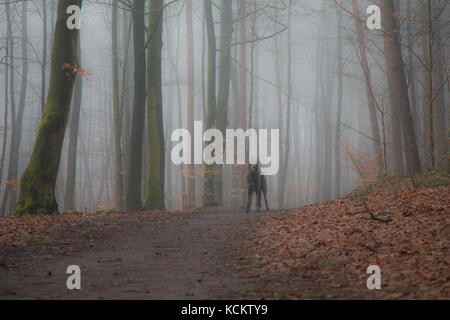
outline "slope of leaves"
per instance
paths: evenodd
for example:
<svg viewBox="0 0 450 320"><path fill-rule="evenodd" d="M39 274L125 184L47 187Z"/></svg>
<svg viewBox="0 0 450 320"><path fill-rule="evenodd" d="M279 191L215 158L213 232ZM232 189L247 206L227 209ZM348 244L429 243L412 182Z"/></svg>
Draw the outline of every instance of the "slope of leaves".
<svg viewBox="0 0 450 320"><path fill-rule="evenodd" d="M300 209L288 210L266 219L256 232L250 254L252 263L247 266L248 271L260 274L275 274L306 275L310 278L324 280L322 284L316 283L321 292L328 292L331 283L339 287L339 296L328 295L323 297L392 298L441 298L448 299L450 295L449 240L450 235L449 216L450 210L449 185L430 188L413 188L406 186L375 192L365 197L368 208L380 218L392 218L391 222L385 223L371 219L364 207L360 197L352 197L310 206ZM366 281L369 276L366 272L367 267L373 264L380 266L382 275L382 290L377 290L377 296L368 296ZM298 293L289 291L290 297L306 297L299 295L303 288L298 288Z"/></svg>

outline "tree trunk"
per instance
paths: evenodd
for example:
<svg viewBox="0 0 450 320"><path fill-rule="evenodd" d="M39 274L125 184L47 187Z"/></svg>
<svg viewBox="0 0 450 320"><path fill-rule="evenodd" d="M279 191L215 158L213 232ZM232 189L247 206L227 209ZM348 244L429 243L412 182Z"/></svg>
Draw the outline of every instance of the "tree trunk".
<svg viewBox="0 0 450 320"><path fill-rule="evenodd" d="M287 38L287 77L288 89L286 105L287 111L286 119L285 142L284 154L282 158L283 160L281 168L280 178L279 183L279 187L278 208L283 210L284 206L284 202L286 186L286 180L288 168L288 163L290 148L290 131L291 109L291 100L292 82L292 72L291 68L292 62L291 34L291 12L292 0L289 0L288 9L288 15Z"/></svg>
<svg viewBox="0 0 450 320"><path fill-rule="evenodd" d="M81 111L82 87L82 79L80 75L77 75L75 80L74 89L74 96L72 106L72 111L70 125L70 131L68 151L68 156L67 171L65 191L64 206L65 210L74 210L75 185L76 177L76 170L77 150L79 126L79 122ZM78 63L81 64L81 51L80 32L78 35Z"/></svg>
<svg viewBox="0 0 450 320"><path fill-rule="evenodd" d="M449 164L448 144L446 118L447 116L445 98L446 81L445 70L446 64L444 54L445 50L442 45L442 27L441 22L443 18L443 12L439 17L442 1L433 1L431 9L433 13L433 19L435 23L433 30L433 38L434 40L432 45L433 63L432 79L433 86L432 95L433 103L429 104L433 106L434 111L433 118L434 138L433 138L435 153L435 166L440 169L446 168Z"/></svg>
<svg viewBox="0 0 450 320"><path fill-rule="evenodd" d="M250 57L250 75L251 73L250 82L249 98L248 111L248 128L252 128L254 121L254 103L255 93L254 95L255 89L255 80L253 76L255 73L255 50L256 44L255 40L256 28L256 1L254 0L252 2L252 10L251 29L252 29Z"/></svg>
<svg viewBox="0 0 450 320"><path fill-rule="evenodd" d="M336 61L333 59L327 59L330 64L327 68L327 70L332 70L332 72L328 72L320 78L321 86L321 93L324 129L323 134L323 175L322 194L325 201L331 200L332 174L332 164L333 166L332 157L333 151L332 128L332 123L331 119L332 107L331 103L334 86L333 76ZM324 84L324 79L327 82Z"/></svg>
<svg viewBox="0 0 450 320"><path fill-rule="evenodd" d="M364 37L363 28L359 19L359 6L357 0L353 0L353 11L356 30L357 32L362 69L364 74L366 93L368 104L369 114L371 126L371 130L373 142L373 146L377 160L379 170L382 170L383 166L383 156L382 152L376 108L376 102L373 90L370 70L367 57ZM401 148L399 148L393 158L398 157L402 159ZM398 123L399 121L397 117L393 122ZM396 129L392 129L395 133L396 135Z"/></svg>
<svg viewBox="0 0 450 320"><path fill-rule="evenodd" d="M411 1L407 1L407 11L406 15L409 20L407 24L407 40L409 49L408 50L408 82L410 91L411 109L414 116L415 121L418 113L416 97L416 91L415 70L415 66L414 55L412 51L413 44L414 38L412 31L412 26L414 25L413 18L414 20L413 12L411 7L412 3ZM418 131L418 124L414 121L416 132Z"/></svg>
<svg viewBox="0 0 450 320"><path fill-rule="evenodd" d="M240 50L239 54L240 70L240 127L245 130L247 121L247 91L246 56L246 43L245 45L246 37L246 19L245 21L246 7L245 0L240 0L239 14L240 22L239 26L240 36Z"/></svg>
<svg viewBox="0 0 450 320"><path fill-rule="evenodd" d="M205 74L206 74L205 70L206 62L206 26L205 19L203 19L202 22L202 44L201 65L201 85L202 107L202 119L205 120L206 118L206 110L207 108L206 95Z"/></svg>
<svg viewBox="0 0 450 320"><path fill-rule="evenodd" d="M12 149L13 144L15 129L15 122L16 118L14 89L15 85L14 76L15 72L14 65L14 41L12 29L12 19L11 17L12 11L10 7L10 3L6 1L5 6L7 25L7 39L9 50L9 55L7 56L9 64L10 73L9 80L9 92L5 90L5 95L9 95L11 108L11 133L10 152ZM7 180L6 188L0 208L0 212L3 212L6 216L6 207L9 195L11 188L11 181ZM8 165L8 169L7 178L9 174L9 165L11 161L11 153L10 153ZM6 148L6 143L3 147ZM4 134L7 134L6 130Z"/></svg>
<svg viewBox="0 0 450 320"><path fill-rule="evenodd" d="M334 147L335 161L335 190L334 194L337 199L341 196L341 175L340 150L339 145L341 137L341 129L342 111L343 89L343 69L342 46L342 14L341 10L337 10L338 28L338 36L337 53L337 62L338 66L337 75L338 86L337 91L338 96L337 99L336 124L335 133L335 143Z"/></svg>
<svg viewBox="0 0 450 320"><path fill-rule="evenodd" d="M178 68L180 57L179 51L180 45L180 23L177 23L177 27L176 38L177 40L175 52L175 60L172 53L173 51L171 45L170 39L169 32L166 32L166 44L169 63L174 73L176 85L177 108L178 128L183 128L182 107L181 81ZM186 191L186 185L185 180L184 167L182 163L179 167L180 174L176 175L180 178L181 192L182 204L183 210L189 207L188 199ZM170 146L170 141L168 138L167 146ZM172 103L169 103L169 111L171 108ZM167 188L168 191L172 189ZM171 117L170 113L168 117ZM193 179L193 180L195 184L195 179Z"/></svg>
<svg viewBox="0 0 450 320"><path fill-rule="evenodd" d="M71 5L81 6L83 0L59 0L57 23L55 30L52 58L50 85L45 108L39 126L30 160L21 180L20 187L21 192L19 200L15 208L15 214L36 213L53 213L58 212L58 206L55 197L55 186L57 173L59 166L62 145L70 107L75 77L75 73L72 68L77 65L78 29L70 30L66 27L66 8Z"/></svg>
<svg viewBox="0 0 450 320"><path fill-rule="evenodd" d="M15 119L13 118L14 123L11 140L9 164L7 179L9 182L6 187L5 193L0 210L2 212L6 211L11 212L16 204L17 194L17 188L10 183L16 182L18 178L19 155L22 133L23 116L26 104L27 81L28 75L28 58L27 39L28 35L27 24L27 3L25 0L22 4L21 22L22 28L21 40L22 64L22 71L20 95L17 115Z"/></svg>
<svg viewBox="0 0 450 320"><path fill-rule="evenodd" d="M207 76L207 113L205 129L213 128L215 126L216 114L216 99L215 95L216 85L216 43L212 11L211 0L204 0L205 21L207 33L208 53ZM209 207L216 206L217 204L214 198L214 173L215 165L205 165L205 170L204 191L203 189L204 197L203 201L205 207Z"/></svg>
<svg viewBox="0 0 450 320"><path fill-rule="evenodd" d="M145 114L146 88L146 68L145 45L145 23L144 19L145 3L143 0L134 0L133 21L134 64L134 96L132 121L130 143L130 149L128 165L128 173L127 194L126 198L127 204L127 210L132 211L138 211L142 209L141 189L142 187L142 160L143 156L142 152L144 128Z"/></svg>
<svg viewBox="0 0 450 320"><path fill-rule="evenodd" d="M246 0L240 0L239 5L239 16L240 20L239 25L239 38L240 44L239 48L240 80L240 128L246 131L247 125L247 77L246 50L246 7ZM246 179L245 181L246 171L246 167L240 167L240 185L245 189ZM241 200L244 204L247 197L246 192L241 192ZM237 150L238 153L243 151ZM247 150L244 151L247 153Z"/></svg>
<svg viewBox="0 0 450 320"><path fill-rule="evenodd" d="M194 65L193 33L192 10L192 0L187 0L186 4L187 42L187 95L188 99L187 110L187 129L192 135L194 131L194 100L195 88ZM187 183L188 199L188 208L192 208L195 207L195 166L192 164L187 165L188 171ZM193 157L193 149L191 149L191 164Z"/></svg>
<svg viewBox="0 0 450 320"><path fill-rule="evenodd" d="M232 128L238 128L240 120L240 107L239 86L239 82L237 69L234 63L230 69L230 79L232 91L232 104L233 117L231 123ZM241 190L245 190L245 185L241 184L241 169L237 166L233 165L230 170L231 178L230 203L232 207L237 207L242 205L241 197L242 199ZM234 152L236 156L236 144Z"/></svg>
<svg viewBox="0 0 450 320"><path fill-rule="evenodd" d="M281 56L281 37L273 37L273 43L272 56L274 64L274 68L276 77L276 82L277 86L276 91L276 97L278 113L278 129L281 135L281 140L279 154L281 155L279 160L281 164L284 163L284 159L285 139L283 136L284 128L284 113L282 93L283 66ZM282 172L284 169L282 165L280 165L280 171L278 176L277 185L277 205L280 206L282 201L281 199L284 192L281 183L283 174ZM278 208L281 209L281 207Z"/></svg>
<svg viewBox="0 0 450 320"><path fill-rule="evenodd" d="M8 134L8 116L9 96L8 92L9 88L9 71L10 67L8 66L9 58L9 35L10 31L9 20L9 3L5 3L7 19L6 21L7 25L7 40L5 46L5 62L4 66L5 70L4 77L4 103L5 101L4 108L4 132L2 148L2 153L0 161L0 190L3 176L4 162L5 158ZM6 215L6 211L4 214Z"/></svg>
<svg viewBox="0 0 450 320"><path fill-rule="evenodd" d="M228 101L230 89L230 81L231 43L233 31L232 18L232 0L222 0L220 16L221 23L220 42L220 52L218 78L217 113L217 128L224 134L228 124ZM215 177L217 200L219 205L223 205L223 170L224 166L218 166L220 171Z"/></svg>
<svg viewBox="0 0 450 320"><path fill-rule="evenodd" d="M127 168L129 156L129 143L131 134L130 133L131 120L130 113L129 88L132 87L128 84L130 83L129 70L130 57L129 57L132 28L132 21L128 16L128 11L122 10L122 36L121 43L125 44L123 51L123 61L121 65L122 69L121 83L120 102L119 106L120 114L120 118L122 122L122 128L121 140L123 145L122 148L122 168ZM126 207L126 193L128 189L128 171L125 169L122 176L123 184L123 202L124 210Z"/></svg>
<svg viewBox="0 0 450 320"><path fill-rule="evenodd" d="M145 207L150 210L160 210L164 209L164 187L165 165L165 152L163 122L161 75L161 63L162 35L163 7L163 0L150 0L149 29L149 45L147 55L147 114L149 155L148 164L147 186L146 191Z"/></svg>
<svg viewBox="0 0 450 320"><path fill-rule="evenodd" d="M122 157L121 142L122 124L119 100L119 87L118 54L118 26L118 13L117 8L118 4L118 0L114 0L112 6L112 82L113 86L112 90L113 102L114 133L114 143L115 147L114 154L115 194L115 210L119 211L123 211L123 180L122 176L123 172L122 167Z"/></svg>
<svg viewBox="0 0 450 320"><path fill-rule="evenodd" d="M408 91L404 68L399 36L399 29L393 0L382 0L381 3L383 9L382 22L384 34L385 59L386 63L389 92L389 97L393 121L396 116L400 115L402 131L403 133L407 167L408 173L418 173L421 171L420 162L410 106ZM401 175L399 160L397 154L395 163L396 173ZM394 148L399 146L398 141L400 137L396 137L393 131L394 139ZM395 134L399 135L399 131Z"/></svg>
<svg viewBox="0 0 450 320"><path fill-rule="evenodd" d="M314 123L315 131L315 181L315 201L319 203L322 199L322 188L321 188L323 172L322 173L323 144L323 140L321 136L321 132L322 126L321 121L323 112L322 111L320 97L320 80L322 76L322 73L324 61L324 51L323 40L319 40L317 43L316 56L317 57L316 64L316 73L315 94L314 101L313 105L315 106L315 119ZM319 39L321 39L325 22L322 20L319 32Z"/></svg>
<svg viewBox="0 0 450 320"><path fill-rule="evenodd" d="M43 17L42 15L43 21L43 50L41 68L41 112L43 113L45 105L46 83L46 76L47 54L47 16L46 1L42 1L43 3Z"/></svg>

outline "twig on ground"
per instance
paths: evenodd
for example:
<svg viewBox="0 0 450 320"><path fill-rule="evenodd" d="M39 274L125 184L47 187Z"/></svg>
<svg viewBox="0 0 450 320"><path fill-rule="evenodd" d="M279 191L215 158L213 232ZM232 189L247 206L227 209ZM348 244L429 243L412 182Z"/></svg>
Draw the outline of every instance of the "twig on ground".
<svg viewBox="0 0 450 320"><path fill-rule="evenodd" d="M418 187L414 178L414 177L410 171L409 174L409 175L411 179L413 185L416 190L417 188Z"/></svg>
<svg viewBox="0 0 450 320"><path fill-rule="evenodd" d="M382 222L389 222L393 220L391 218L383 219L376 216L374 214L368 207L364 198L361 198L362 203L367 213L369 213L369 214L373 220L379 221Z"/></svg>

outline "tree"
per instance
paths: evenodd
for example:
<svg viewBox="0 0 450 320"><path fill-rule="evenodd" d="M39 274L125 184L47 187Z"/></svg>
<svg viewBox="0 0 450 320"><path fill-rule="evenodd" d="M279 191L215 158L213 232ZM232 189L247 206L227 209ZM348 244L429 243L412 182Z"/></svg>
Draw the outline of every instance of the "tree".
<svg viewBox="0 0 450 320"><path fill-rule="evenodd" d="M424 109L425 119L425 136L429 143L428 149L429 155L428 162L431 169L437 167L444 168L448 163L448 156L447 151L448 147L447 136L445 104L444 87L445 89L445 62L443 52L441 34L441 21L442 17L441 10L441 2L426 0L427 25L426 62L425 79L427 80L426 97L426 105Z"/></svg>
<svg viewBox="0 0 450 320"><path fill-rule="evenodd" d="M338 34L337 35L338 39L337 48L337 62L338 66L337 75L338 86L337 90L338 98L337 103L336 118L335 141L334 151L335 155L335 191L334 193L336 198L339 198L341 194L341 175L340 150L339 146L341 135L342 106L343 94L343 69L342 46L342 12L339 10L337 10L337 17L338 23L337 30Z"/></svg>
<svg viewBox="0 0 450 320"><path fill-rule="evenodd" d="M240 128L246 131L247 123L247 80L246 47L246 0L239 0L239 8L238 12L239 16L239 39L240 43L239 50L239 62L240 68L239 72L240 84L239 94L240 100ZM240 179L240 185L244 186L246 182L245 179L246 174L245 173L246 168L241 166ZM241 193L241 199L243 203L247 197L246 193ZM237 152L242 152L241 150L237 150Z"/></svg>
<svg viewBox="0 0 450 320"><path fill-rule="evenodd" d="M148 143L150 155L148 161L148 168L145 207L151 210L159 210L164 209L164 185L165 163L165 152L163 122L162 99L161 74L161 63L162 35L163 7L163 0L150 0L149 28L148 41L149 45L147 55L147 114L148 136Z"/></svg>
<svg viewBox="0 0 450 320"><path fill-rule="evenodd" d="M355 26L357 33L361 63L361 65L364 75L366 94L368 105L372 137L374 150L377 157L379 169L383 167L382 163L383 159L377 116L376 109L376 102L371 79L371 74L367 57L366 48L362 26L359 17L359 6L357 0L353 0L353 11ZM402 157L401 148L394 150L395 156L394 154L395 161L400 161ZM396 118L393 121L393 132L395 137L397 137L397 132L399 120L400 119Z"/></svg>
<svg viewBox="0 0 450 320"><path fill-rule="evenodd" d="M240 42L239 60L240 68L240 127L245 130L247 122L247 82L246 59L246 22L245 18L246 12L246 4L245 0L240 0L239 14L240 24L239 22Z"/></svg>
<svg viewBox="0 0 450 320"><path fill-rule="evenodd" d="M114 137L114 164L115 186L115 208L118 212L123 210L123 180L121 139L122 133L122 113L120 109L119 98L118 49L118 33L117 29L118 24L117 13L118 0L114 0L112 6L112 73L112 78L113 90L112 94L113 98Z"/></svg>
<svg viewBox="0 0 450 320"><path fill-rule="evenodd" d="M220 53L219 60L218 81L217 108L217 122L216 120L217 127L221 132L225 132L228 122L228 99L230 91L230 76L231 54L231 43L233 31L232 18L232 0L222 0L220 14L221 25L220 38ZM223 202L223 166L219 167L220 172L216 176L216 193L218 197L218 202L221 206Z"/></svg>
<svg viewBox="0 0 450 320"><path fill-rule="evenodd" d="M69 30L66 26L66 8L71 5L81 6L83 0L58 0L57 21L55 30L51 66L51 70L49 91L43 115L40 121L30 160L21 179L20 186L20 197L14 211L15 214L36 213L54 213L59 211L55 196L55 186L57 173L59 165L64 134L68 117L77 67L78 29Z"/></svg>
<svg viewBox="0 0 450 320"><path fill-rule="evenodd" d="M129 16L127 10L122 10L122 26L121 43L124 43L123 47L123 57L122 62L119 62L121 69L121 83L119 105L119 112L121 120L122 129L121 134L121 141L122 145L126 141L130 141L131 131L130 127L131 123L129 91L130 76L129 75L131 68L128 67L131 61L129 51L130 53L130 47L132 28L132 20ZM127 168L127 163L129 151L129 144L125 143L122 147L122 168ZM123 204L124 210L126 203L126 194L128 178L128 171L124 170L122 179L123 183Z"/></svg>
<svg viewBox="0 0 450 320"><path fill-rule="evenodd" d="M74 97L72 103L72 107L70 125L70 130L68 152L67 174L66 179L66 183L64 197L64 206L65 210L73 210L74 208L75 185L76 177L76 171L77 149L78 141L79 123L81 111L82 88L82 76L77 75L75 80L74 89ZM78 63L81 63L81 55L80 34L79 32L78 37L79 44L78 47Z"/></svg>
<svg viewBox="0 0 450 320"><path fill-rule="evenodd" d="M434 28L430 30L433 34L432 53L434 55L433 62L434 60L432 74L434 87L432 91L432 100L429 105L433 104L435 109L433 117L434 125L434 132L435 154L436 152L435 163L436 167L441 169L447 167L449 163L447 129L446 120L448 112L446 112L445 90L446 86L446 75L445 71L446 65L443 32L443 28L445 25L442 20L449 17L444 15L443 10L449 4L445 4L440 0L432 2L433 20L435 24Z"/></svg>
<svg viewBox="0 0 450 320"><path fill-rule="evenodd" d="M146 68L145 45L145 23L144 18L145 0L134 0L133 15L133 32L134 54L134 94L133 111L130 142L130 150L128 164L128 178L126 199L127 210L132 211L138 211L142 209L141 189L142 179L142 152L144 128L145 114L146 88Z"/></svg>
<svg viewBox="0 0 450 320"><path fill-rule="evenodd" d="M322 76L324 63L324 47L322 38L324 33L325 21L322 19L318 34L319 41L317 41L316 54L316 64L315 68L316 72L316 80L315 87L314 100L313 104L315 108L314 113L314 119L315 137L314 146L316 151L314 159L315 163L315 178L316 182L315 189L315 201L319 203L322 199L322 194L321 185L323 174L322 166L323 150L323 139L321 139L321 134L322 125L320 120L322 119L322 114L320 106L320 81ZM321 6L324 8L324 5Z"/></svg>
<svg viewBox="0 0 450 320"><path fill-rule="evenodd" d="M180 57L179 51L180 47L180 23L176 23L177 28L176 37L177 40L175 48L175 59L172 53L172 49L169 32L166 32L166 50L168 57L169 63L174 73L176 85L177 110L177 114L178 128L183 128L182 107L181 78L179 74L179 68L178 68ZM178 174L181 186L182 204L184 210L190 206L188 194L186 192L185 174ZM183 164L181 164L179 168L181 173L185 172ZM167 128L171 126L169 124L166 128L167 132L170 132L173 128ZM167 172L171 171L170 167L172 167L172 163L169 163ZM167 153L168 161L170 160L170 152ZM167 143L167 147L170 148L170 139ZM172 190L168 185L166 190ZM167 175L167 179L169 179L171 175ZM170 94L170 92L168 97L173 98ZM192 179L194 183L195 188L195 179ZM173 104L169 103L169 108ZM172 123L176 123L174 118ZM173 99L170 99L169 102Z"/></svg>
<svg viewBox="0 0 450 320"><path fill-rule="evenodd" d="M43 24L43 50L42 54L41 71L41 112L43 113L45 105L46 83L46 76L47 54L47 6L46 1L42 1L43 5L43 12L42 16ZM52 6L53 8L53 3Z"/></svg>
<svg viewBox="0 0 450 320"><path fill-rule="evenodd" d="M19 154L22 135L22 129L23 117L26 105L27 80L28 78L28 56L27 39L28 35L27 14L27 3L25 0L22 4L21 22L22 26L21 43L22 59L21 86L17 114L14 119L15 112L13 112L13 124L10 149L10 154L7 179L9 182L6 187L5 194L1 206L0 212L12 211L16 203L17 195L17 188L10 183L18 180L18 172ZM11 91L11 96L13 96L15 92ZM9 207L7 204L9 200ZM11 74L15 71L13 70Z"/></svg>
<svg viewBox="0 0 450 320"><path fill-rule="evenodd" d="M4 132L2 148L2 153L0 161L0 187L1 185L1 179L3 176L4 162L5 158L8 134L7 135L8 129L8 118L9 100L9 96L8 92L9 88L8 84L9 76L9 72L10 66L8 65L9 57L9 50L10 42L9 40L11 32L10 15L10 6L9 2L5 2L5 7L6 15L7 19L6 20L7 38L5 50L5 61L4 68L5 68L4 79Z"/></svg>
<svg viewBox="0 0 450 320"><path fill-rule="evenodd" d="M292 11L292 0L289 0L288 7L288 16L287 43L288 47L287 52L287 78L288 90L286 102L287 106L286 121L286 129L285 140L286 142L283 155L281 161L282 164L281 169L278 189L279 194L278 201L278 208L283 210L284 206L284 201L286 186L286 181L290 148L290 132L291 112L292 90L292 48L291 39L292 25L291 21Z"/></svg>
<svg viewBox="0 0 450 320"><path fill-rule="evenodd" d="M410 91L411 109L412 113L417 116L419 113L417 109L417 105L416 98L417 100L416 87L415 71L414 54L411 49L413 46L414 36L412 30L414 22L413 23L412 8L412 2L407 0L407 16L409 20L407 24L407 44L409 48L408 53L408 82ZM417 131L418 125L417 121L415 122L415 127Z"/></svg>
<svg viewBox="0 0 450 320"><path fill-rule="evenodd" d="M192 134L194 130L194 97L195 91L194 64L193 34L192 9L192 0L187 0L186 5L186 29L187 35L186 39L187 43L187 93L188 100L187 107L187 127L188 131ZM187 187L188 191L188 208L192 208L195 203L195 167L193 164L189 164L188 167ZM193 156L193 152L191 152L191 157Z"/></svg>
<svg viewBox="0 0 450 320"><path fill-rule="evenodd" d="M216 87L216 44L211 0L204 0L204 10L207 35L208 52L207 73L207 114L205 128L208 129L212 128L217 124L215 123L216 117L216 99L215 95ZM204 196L203 202L205 207L211 207L216 205L214 197L214 165L205 165Z"/></svg>
<svg viewBox="0 0 450 320"><path fill-rule="evenodd" d="M386 64L390 106L392 111L392 119L399 115L401 120L401 124L404 141L404 146L408 173L418 173L421 171L420 162L410 106L409 97L400 43L399 29L393 0L382 0L381 5L383 10L382 19L382 23L384 34L384 52ZM395 173L400 174L401 165L398 163L395 166ZM398 143L393 146L398 148ZM396 162L399 162L398 158Z"/></svg>

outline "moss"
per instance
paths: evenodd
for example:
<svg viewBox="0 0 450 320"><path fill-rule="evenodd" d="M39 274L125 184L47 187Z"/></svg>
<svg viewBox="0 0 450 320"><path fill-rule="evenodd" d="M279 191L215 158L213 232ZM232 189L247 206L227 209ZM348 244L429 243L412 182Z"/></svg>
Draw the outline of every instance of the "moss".
<svg viewBox="0 0 450 320"><path fill-rule="evenodd" d="M309 292L308 291L307 297L311 299L316 299L320 298L324 295L322 291L319 289L314 289Z"/></svg>
<svg viewBox="0 0 450 320"><path fill-rule="evenodd" d="M76 213L76 210L63 210L65 211L61 212L61 215L73 214Z"/></svg>
<svg viewBox="0 0 450 320"><path fill-rule="evenodd" d="M324 269L338 264L341 262L337 259L333 258L328 259L324 258L320 258L318 262L318 268L320 269Z"/></svg>
<svg viewBox="0 0 450 320"><path fill-rule="evenodd" d="M44 240L45 239L30 237L26 237L28 238L25 238L26 243L30 245L44 245L48 243Z"/></svg>

